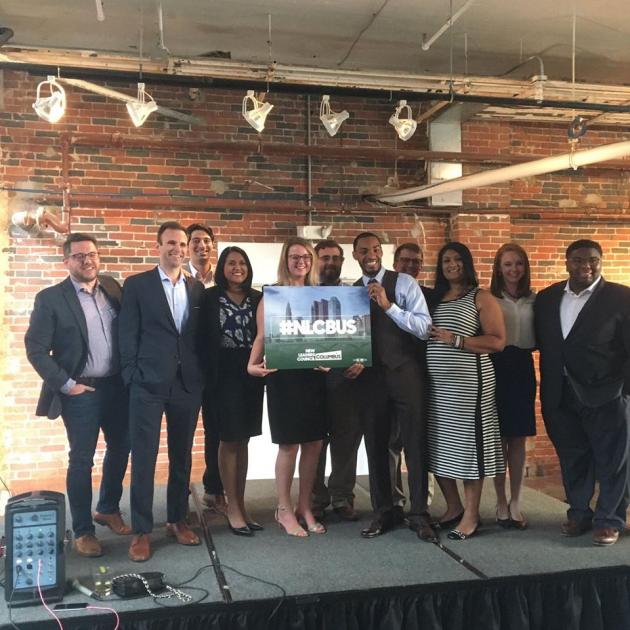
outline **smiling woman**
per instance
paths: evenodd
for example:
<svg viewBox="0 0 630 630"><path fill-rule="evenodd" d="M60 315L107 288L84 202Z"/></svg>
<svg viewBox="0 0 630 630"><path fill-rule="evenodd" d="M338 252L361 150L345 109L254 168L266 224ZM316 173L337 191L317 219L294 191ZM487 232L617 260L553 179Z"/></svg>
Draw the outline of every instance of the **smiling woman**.
<svg viewBox="0 0 630 630"><path fill-rule="evenodd" d="M433 323L427 348L427 363L430 380L428 425L429 471L434 473L447 502L447 510L437 522L442 527L456 526L447 534L452 540L464 540L476 533L479 526L479 506L484 479L505 472L494 393L495 387L494 371L488 353L502 350L505 342L505 330L501 311L490 291L479 289L471 253L465 245L453 241L444 246L438 254L435 288L441 297L432 314ZM456 483L457 478L464 481L465 500L462 506Z"/></svg>
<svg viewBox="0 0 630 630"><path fill-rule="evenodd" d="M314 518L311 505L311 496L323 439L326 435L325 384L323 372L311 369L293 370L267 370L264 359L264 298L259 305L257 316L257 335L253 345L247 371L253 376L266 377L268 410L272 441L279 445L275 470L278 496L278 505L275 517L279 525L291 536L304 537L310 534L323 534L327 529ZM300 287L318 284L316 268L313 264L315 253L311 243L299 237L292 237L283 244L278 267L278 285ZM299 470L299 489L297 509L294 514L291 499L291 489L298 451L300 451Z"/></svg>

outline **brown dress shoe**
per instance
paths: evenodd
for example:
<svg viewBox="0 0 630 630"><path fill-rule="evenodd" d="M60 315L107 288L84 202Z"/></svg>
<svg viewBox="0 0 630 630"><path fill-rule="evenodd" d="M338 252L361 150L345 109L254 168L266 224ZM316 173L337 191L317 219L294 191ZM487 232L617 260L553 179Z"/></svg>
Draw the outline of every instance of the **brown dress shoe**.
<svg viewBox="0 0 630 630"><path fill-rule="evenodd" d="M166 531L168 536L175 537L178 543L187 546L194 546L200 544L200 539L189 526L185 521L180 521L176 523L166 523Z"/></svg>
<svg viewBox="0 0 630 630"><path fill-rule="evenodd" d="M79 555L86 557L99 557L103 555L101 544L93 534L88 534L77 537L74 542L74 548Z"/></svg>
<svg viewBox="0 0 630 630"><path fill-rule="evenodd" d="M128 555L130 559L135 562L143 562L148 560L151 556L150 539L148 534L136 534L133 538L129 548Z"/></svg>
<svg viewBox="0 0 630 630"><path fill-rule="evenodd" d="M333 508L335 514L339 516L341 520L351 522L355 522L359 520L359 518L354 509L352 505L348 504Z"/></svg>
<svg viewBox="0 0 630 630"><path fill-rule="evenodd" d="M605 527L606 528L596 528L593 532L593 544L600 546L607 546L615 544L619 538L620 533L617 529Z"/></svg>
<svg viewBox="0 0 630 630"><path fill-rule="evenodd" d="M570 519L561 525L561 535L568 537L574 537L579 536L583 534L592 529L592 523L589 521L578 522Z"/></svg>
<svg viewBox="0 0 630 630"><path fill-rule="evenodd" d="M93 516L94 522L100 525L108 527L115 533L119 535L128 535L132 533L131 527L125 524L119 511L117 512L108 514L95 512Z"/></svg>

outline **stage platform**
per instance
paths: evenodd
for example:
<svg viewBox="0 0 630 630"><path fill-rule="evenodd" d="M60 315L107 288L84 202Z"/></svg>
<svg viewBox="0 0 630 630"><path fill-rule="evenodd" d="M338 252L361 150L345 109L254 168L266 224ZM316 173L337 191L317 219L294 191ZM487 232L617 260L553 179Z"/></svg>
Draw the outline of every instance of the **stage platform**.
<svg viewBox="0 0 630 630"><path fill-rule="evenodd" d="M113 608L120 614L121 628L156 629L215 629L368 630L372 629L447 630L554 630L618 630L630 628L630 536L623 536L616 545L606 548L594 547L588 534L578 538L562 538L558 532L566 510L564 503L534 490L525 489L524 508L531 526L525 531L503 530L495 524L493 487L486 485L482 505L483 526L478 535L466 541L449 541L443 533L439 544L422 542L404 526L373 540L363 540L358 533L371 519L366 478L360 478L356 490L361 522L343 523L332 514L327 517L328 534L300 539L287 536L273 520L274 490L272 481L248 481L249 514L266 527L251 539L232 535L223 517L202 509L202 487L195 485L191 499L191 520L204 540L201 547L182 547L164 536L164 488L156 490L156 528L152 536L154 555L147 563L137 564L127 560L128 537L118 537L96 526L106 554L100 559L84 559L68 551L66 572L69 580L90 576L95 566L106 563L113 575L139 571L162 571L168 584L180 587L194 599L186 605L175 599L153 601L150 597L123 601L114 596L98 602L70 589L62 603L83 602ZM60 627L41 605L12 609L11 617L4 601L0 605L0 627L34 630ZM65 628L114 629L115 619L112 613L89 609L57 612ZM444 509L439 491L431 511L437 515Z"/></svg>

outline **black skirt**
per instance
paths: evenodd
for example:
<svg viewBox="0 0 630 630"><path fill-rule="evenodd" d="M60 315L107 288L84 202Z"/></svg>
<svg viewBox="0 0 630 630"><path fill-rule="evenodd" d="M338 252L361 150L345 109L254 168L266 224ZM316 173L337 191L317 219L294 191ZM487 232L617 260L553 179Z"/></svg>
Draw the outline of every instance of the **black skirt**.
<svg viewBox="0 0 630 630"><path fill-rule="evenodd" d="M490 355L495 368L496 386L496 403L499 419L501 437L515 437L532 436L536 434L535 404L536 384L533 360L531 351L513 346L508 346L501 352Z"/></svg>
<svg viewBox="0 0 630 630"><path fill-rule="evenodd" d="M231 442L241 441L262 434L262 419L264 384L263 379L250 376L247 372L247 365L250 353L250 348L239 348L229 349L220 349L219 356L219 372L216 386L214 387L211 401L216 413L220 441Z"/></svg>
<svg viewBox="0 0 630 630"><path fill-rule="evenodd" d="M272 442L276 444L298 444L323 439L327 434L325 377L324 373L309 369L300 369L296 370L280 370L265 377L267 389L267 404Z"/></svg>

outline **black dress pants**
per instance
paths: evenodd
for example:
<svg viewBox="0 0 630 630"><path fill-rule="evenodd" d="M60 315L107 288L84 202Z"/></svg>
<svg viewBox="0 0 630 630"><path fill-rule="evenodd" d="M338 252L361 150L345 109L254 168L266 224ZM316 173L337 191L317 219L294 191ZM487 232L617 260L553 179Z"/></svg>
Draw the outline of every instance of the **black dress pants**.
<svg viewBox="0 0 630 630"><path fill-rule="evenodd" d="M628 477L629 424L630 418L630 397L622 395L598 407L588 407L580 401L569 381L565 378L560 406L552 412L545 415L545 422L548 434L558 454L566 496L570 507L567 513L568 518L583 523L592 521L595 528L610 527L623 531L625 527L626 512L630 499ZM594 494L596 481L599 482L599 494L594 513L589 504Z"/></svg>
<svg viewBox="0 0 630 630"><path fill-rule="evenodd" d="M425 445L424 388L423 371L415 361L408 361L394 369L379 366L366 369L360 376L362 418L366 450L368 458L370 489L373 511L383 514L393 510L392 491L390 476L389 451L392 416L398 420L407 469L410 498L409 520L413 523L423 520L427 515L428 479L426 464Z"/></svg>

